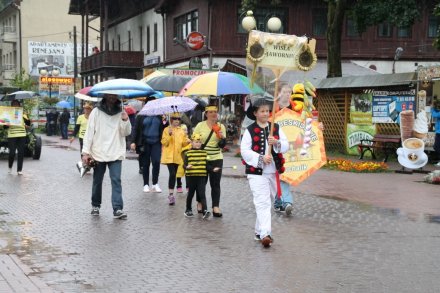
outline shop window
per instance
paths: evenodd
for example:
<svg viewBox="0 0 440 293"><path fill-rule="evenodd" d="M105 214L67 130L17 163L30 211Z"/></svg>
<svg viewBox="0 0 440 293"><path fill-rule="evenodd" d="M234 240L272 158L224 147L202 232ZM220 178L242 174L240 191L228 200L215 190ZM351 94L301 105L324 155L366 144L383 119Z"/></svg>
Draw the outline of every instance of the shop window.
<svg viewBox="0 0 440 293"><path fill-rule="evenodd" d="M150 52L150 26L147 26L146 33L146 42L147 40L146 49L146 54L150 54L151 50Z"/></svg>

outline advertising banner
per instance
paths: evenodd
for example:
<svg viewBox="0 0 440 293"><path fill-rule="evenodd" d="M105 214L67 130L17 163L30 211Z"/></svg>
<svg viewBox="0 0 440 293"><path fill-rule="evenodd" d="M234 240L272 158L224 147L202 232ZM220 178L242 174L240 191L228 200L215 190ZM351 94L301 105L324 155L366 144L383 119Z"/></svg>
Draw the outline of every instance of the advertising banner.
<svg viewBox="0 0 440 293"><path fill-rule="evenodd" d="M0 106L0 125L21 125L23 120L23 108L19 107Z"/></svg>
<svg viewBox="0 0 440 293"><path fill-rule="evenodd" d="M350 122L354 124L363 125L372 125L372 93L366 93L364 94L353 94L352 96L350 108Z"/></svg>
<svg viewBox="0 0 440 293"><path fill-rule="evenodd" d="M352 155L359 155L358 146L361 142L362 139L369 139L369 140L373 139L373 138L376 133L375 125L365 125L351 124L347 124L347 137L346 141L347 143L346 147L347 151L347 154Z"/></svg>
<svg viewBox="0 0 440 293"><path fill-rule="evenodd" d="M29 66L28 71L31 76L39 76L42 69L49 71L56 69L59 70L60 75L73 77L74 73L74 47L73 43L42 42L32 41L28 41L28 50ZM78 72L81 72L81 44L77 44L77 58ZM93 45L89 44L88 52L91 56Z"/></svg>
<svg viewBox="0 0 440 293"><path fill-rule="evenodd" d="M372 123L396 123L400 124L400 118L399 113L406 110L412 110L416 112L415 90L408 91L381 91L373 92L372 105Z"/></svg>
<svg viewBox="0 0 440 293"><path fill-rule="evenodd" d="M281 179L292 185L298 185L326 163L326 156L324 142L322 132L318 127L318 122L311 119L304 121L299 113L285 108L275 114L275 121L281 128L288 138L289 144L289 150L284 154L285 162L285 172L281 175Z"/></svg>

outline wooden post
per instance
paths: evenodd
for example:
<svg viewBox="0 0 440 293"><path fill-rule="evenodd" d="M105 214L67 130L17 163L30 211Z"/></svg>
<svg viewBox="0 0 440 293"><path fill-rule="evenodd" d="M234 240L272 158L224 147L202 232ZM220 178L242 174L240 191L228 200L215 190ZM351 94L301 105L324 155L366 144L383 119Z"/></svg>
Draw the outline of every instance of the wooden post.
<svg viewBox="0 0 440 293"><path fill-rule="evenodd" d="M276 111L277 105L277 100L279 88L279 81L281 73L281 70L279 69L274 69L273 71L275 75L275 84L274 97L272 111L272 118L270 130L270 134L268 135L272 136L274 131L275 109ZM268 153L266 154L271 154L272 148L271 144L268 149Z"/></svg>

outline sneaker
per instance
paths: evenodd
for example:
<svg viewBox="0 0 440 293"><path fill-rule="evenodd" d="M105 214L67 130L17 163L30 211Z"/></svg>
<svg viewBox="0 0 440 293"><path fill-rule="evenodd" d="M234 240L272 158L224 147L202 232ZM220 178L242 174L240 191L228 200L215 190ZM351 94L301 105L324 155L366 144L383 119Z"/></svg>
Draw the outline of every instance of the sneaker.
<svg viewBox="0 0 440 293"><path fill-rule="evenodd" d="M151 192L161 193L162 191L159 185L157 184L156 184L152 186Z"/></svg>
<svg viewBox="0 0 440 293"><path fill-rule="evenodd" d="M263 247L268 248L272 245L271 244L273 241L271 237L271 236L268 235L262 239L261 242L263 246Z"/></svg>
<svg viewBox="0 0 440 293"><path fill-rule="evenodd" d="M168 196L169 204L170 205L174 205L175 203L175 199L174 195L170 195Z"/></svg>
<svg viewBox="0 0 440 293"><path fill-rule="evenodd" d="M292 204L288 203L287 205L286 203L285 209L286 215L289 216L292 214L293 209Z"/></svg>
<svg viewBox="0 0 440 293"><path fill-rule="evenodd" d="M190 210L188 210L184 212L185 217L193 217L194 215L192 211Z"/></svg>
<svg viewBox="0 0 440 293"><path fill-rule="evenodd" d="M8 174L12 174L12 168L9 168L8 170Z"/></svg>
<svg viewBox="0 0 440 293"><path fill-rule="evenodd" d="M255 233L254 236L254 240L257 241L261 241L260 236L259 234Z"/></svg>
<svg viewBox="0 0 440 293"><path fill-rule="evenodd" d="M206 209L203 213L203 219L206 219L210 217L211 213L207 210Z"/></svg>
<svg viewBox="0 0 440 293"><path fill-rule="evenodd" d="M122 210L117 210L113 212L114 219L115 218L119 219L123 219L127 218L127 216Z"/></svg>
<svg viewBox="0 0 440 293"><path fill-rule="evenodd" d="M149 185L144 185L143 190L143 192L147 193L151 191L150 190Z"/></svg>
<svg viewBox="0 0 440 293"><path fill-rule="evenodd" d="M22 171L18 171L17 174L18 175L23 175L23 172Z"/></svg>
<svg viewBox="0 0 440 293"><path fill-rule="evenodd" d="M177 193L183 193L183 188L182 187L178 187L177 189Z"/></svg>
<svg viewBox="0 0 440 293"><path fill-rule="evenodd" d="M99 212L100 208L98 207L92 207L91 215L95 216L99 216Z"/></svg>
<svg viewBox="0 0 440 293"><path fill-rule="evenodd" d="M282 206L274 206L274 211L276 212L280 212L284 210Z"/></svg>

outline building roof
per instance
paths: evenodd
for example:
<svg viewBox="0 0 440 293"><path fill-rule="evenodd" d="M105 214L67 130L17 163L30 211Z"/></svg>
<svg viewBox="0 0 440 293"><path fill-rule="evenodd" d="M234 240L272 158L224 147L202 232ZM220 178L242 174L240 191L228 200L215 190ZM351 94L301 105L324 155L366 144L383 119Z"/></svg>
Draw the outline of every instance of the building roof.
<svg viewBox="0 0 440 293"><path fill-rule="evenodd" d="M281 80L290 83L295 82L302 81L306 79L310 81L314 84L318 84L322 80L326 79L327 75L327 64L326 60L318 60L316 66L311 70L307 72L299 71L288 71L281 75ZM381 74L371 69L363 67L349 61L343 61L341 64L343 77L362 76L368 75L375 76L382 76ZM246 62L245 58L230 58L232 64L240 65L244 70L246 67Z"/></svg>
<svg viewBox="0 0 440 293"><path fill-rule="evenodd" d="M315 85L319 89L329 89L352 88L371 88L384 87L404 85L408 85L412 83L417 82L416 72L406 72L408 73L386 74L374 75L352 76L347 76L332 78L327 78L322 80Z"/></svg>

